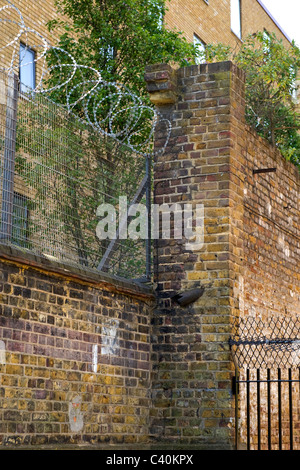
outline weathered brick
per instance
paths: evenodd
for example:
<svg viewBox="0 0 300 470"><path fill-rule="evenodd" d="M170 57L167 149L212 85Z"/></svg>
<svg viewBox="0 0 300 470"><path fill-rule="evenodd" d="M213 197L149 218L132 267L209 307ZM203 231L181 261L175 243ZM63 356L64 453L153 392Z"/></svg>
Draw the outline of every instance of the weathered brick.
<svg viewBox="0 0 300 470"><path fill-rule="evenodd" d="M231 382L234 366L228 344L234 317L247 314L253 309L263 318L267 306L271 315L271 305L276 297L278 313L285 308L283 304L289 298L289 314L294 315L299 309L299 296L288 294L290 288L299 293L300 288L295 266L300 265L295 244L297 236L292 227L286 245L281 238L282 253L278 252L278 234L272 224L281 220L283 231L289 231L281 205L274 202L284 199L296 208L299 195L299 175L291 164L287 164L279 154L245 125L243 89L238 82L243 75L230 63L209 65L198 69L199 78L190 80L198 74L196 66L178 72L177 81L181 93L176 103L163 114L171 120L176 115L176 129L182 129L181 142L187 142L202 131L205 147L196 149L194 144L188 144L177 153L188 172L184 175L179 173L177 155L167 148L164 156L155 162L154 175L155 199L171 204L179 201L177 195L184 187L190 195L189 202L204 204L204 246L188 260L184 241L176 242L157 239L154 253L155 277L160 308L155 308L153 322L153 387L156 392L153 403L160 413L153 412L153 426L176 441L183 438L190 443L195 443L200 435L208 443L217 438L229 446L233 437L230 422L233 418L234 408L231 392ZM175 294L200 286L204 288L203 295L188 308L180 307L173 299ZM280 169L274 185L269 177L253 179L253 167L274 166L274 160ZM205 83L206 99L200 97L197 106L187 108L187 104L196 99L196 86ZM173 425L164 418L171 413L176 418L177 435L172 432ZM188 365L189 373L174 371L174 363ZM201 128L196 118L200 106L207 114L201 117ZM189 327L188 331L180 331L180 325L189 325L192 319L197 328ZM159 183L172 175L172 192L169 185ZM269 217L271 212L274 217L273 221L262 220L262 213ZM188 409L184 420L179 419L181 409ZM195 425L200 429L210 430L204 433L193 430ZM269 287L264 280L264 272L268 272ZM200 397L197 404L191 401L192 396ZM299 219L299 210L295 209L293 217ZM192 419L194 405L197 411L196 418ZM289 252L288 247L294 246L293 255ZM222 80L222 87L218 84L213 80ZM191 180L180 178L193 175ZM260 252L260 263L256 253ZM266 248L272 242L272 249ZM216 432L222 427L222 433Z"/></svg>
<svg viewBox="0 0 300 470"><path fill-rule="evenodd" d="M146 424L143 416L148 417L150 406L150 398L148 394L150 383L150 365L147 357L150 346L149 327L152 296L149 290L144 300L131 294L124 297L112 283L112 293L105 291L91 283L88 290L86 283L74 282L29 268L25 264L21 267L0 259L0 273L4 273L9 281L5 290L10 297L12 305L26 304L28 314L20 318L21 309L7 307L0 316L1 333L6 349L6 364L1 365L1 404L6 413L1 415L0 426L1 442L5 439L6 445L27 444L38 446L43 443L56 442L71 443L73 434L70 426L69 409L75 396L81 397L80 411L89 418L84 420L84 429L91 433L90 439L98 442L100 429L106 429L106 442L112 442L118 429L108 428L111 418L111 406L118 406L126 402L127 406L122 407L121 421L124 425L122 432L130 437L145 432ZM109 329L113 324L121 325L115 329L114 348L105 352L105 344L111 343L111 328L107 337L101 329L105 324ZM70 301L62 310L52 310L59 297ZM4 433L12 433L17 436L12 442ZM95 423L101 413L103 424L99 427ZM135 352L140 356L132 361L129 355ZM93 356L93 346L98 346L97 357ZM130 391L132 405L128 403L127 396ZM89 312L96 312L96 306L98 311L89 318ZM84 442L83 434L77 440ZM96 359L97 372L93 371ZM96 383L104 384L96 389ZM130 335L124 343L125 334ZM106 364L112 360L116 365ZM104 407L96 409L99 403ZM119 315L114 319L115 311ZM92 414L86 412L93 409ZM51 436L48 441L48 432Z"/></svg>

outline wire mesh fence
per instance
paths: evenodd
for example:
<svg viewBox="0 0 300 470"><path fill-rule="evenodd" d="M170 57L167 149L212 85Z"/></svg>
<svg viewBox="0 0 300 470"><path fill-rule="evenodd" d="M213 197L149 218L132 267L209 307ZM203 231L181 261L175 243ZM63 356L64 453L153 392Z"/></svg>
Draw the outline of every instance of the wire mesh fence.
<svg viewBox="0 0 300 470"><path fill-rule="evenodd" d="M300 316L292 317L287 315L282 317L276 316L262 319L250 316L238 319L234 325L233 333L230 339L230 344L236 366L240 368L256 369L261 368L300 368Z"/></svg>
<svg viewBox="0 0 300 470"><path fill-rule="evenodd" d="M14 74L2 71L0 75L0 141L1 163L0 183L1 215L0 240L2 244L11 244L39 255L50 257L62 262L108 271L112 274L129 278L139 277L150 271L149 242L144 238L120 237L118 231L120 198L125 198L129 205L131 201L146 201L145 190L149 181L150 168L145 163L145 159L115 139L97 132L90 126L43 95L25 91ZM108 214L117 229L114 237L100 237L97 228L99 221L99 207L105 208L105 204L115 208L115 213Z"/></svg>

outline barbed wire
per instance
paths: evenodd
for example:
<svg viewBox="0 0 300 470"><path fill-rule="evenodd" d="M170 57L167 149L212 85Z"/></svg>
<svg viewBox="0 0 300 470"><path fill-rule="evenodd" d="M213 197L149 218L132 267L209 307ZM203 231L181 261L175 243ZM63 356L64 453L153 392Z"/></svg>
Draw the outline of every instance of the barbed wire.
<svg viewBox="0 0 300 470"><path fill-rule="evenodd" d="M79 64L74 56L67 51L51 44L44 36L34 29L27 26L21 11L14 3L7 0L7 4L0 8L0 20L2 31L0 39L0 53L6 49L12 48L10 64L1 68L8 72L19 73L19 69L27 66L34 62L40 64L40 75L35 87L29 91L33 94L37 93L49 95L53 92L65 90L63 103L59 103L70 113L74 114L74 108L80 104L85 116L80 118L90 125L93 129L101 134L112 138L125 145L138 155L144 156L162 154L165 150L168 143L171 131L171 123L155 109L144 104L141 97L134 93L122 84L117 82L107 82L102 78L101 71L89 66ZM163 147L154 150L152 144L153 135L159 122L166 126L166 137ZM21 38L26 50L31 49L38 52L33 60L25 62L25 54L20 58L19 48ZM4 29L6 25L13 25L17 30L15 36L7 42L1 45L1 39L5 38ZM56 84L48 87L46 78L53 72L57 72L58 69L60 78ZM49 54L54 54L56 61L55 65L49 66ZM38 44L32 44L28 38L33 35L38 39ZM149 123L149 127L146 132L146 136L142 137L141 126L145 133L145 122ZM119 118L123 116L124 125L119 127ZM17 19L9 18L10 13L17 15ZM108 110L103 118L102 112L104 108ZM77 77L76 84L72 81ZM4 17L7 12L9 17ZM87 80L86 74L90 75Z"/></svg>

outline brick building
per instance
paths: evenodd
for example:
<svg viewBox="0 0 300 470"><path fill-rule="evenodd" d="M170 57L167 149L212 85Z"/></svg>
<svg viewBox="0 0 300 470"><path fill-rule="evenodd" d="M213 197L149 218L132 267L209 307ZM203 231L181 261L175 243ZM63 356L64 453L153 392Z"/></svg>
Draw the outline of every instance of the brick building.
<svg viewBox="0 0 300 470"><path fill-rule="evenodd" d="M75 267L25 251L16 246L0 246L0 446L31 445L120 445L136 447L179 449L186 445L196 449L233 449L235 429L245 431L245 417L242 413L246 400L240 395L241 419L236 422L232 384L234 367L230 344L236 320L259 319L260 323L254 333L248 326L245 338L270 337L269 319L275 322L283 316L292 326L299 315L299 171L289 162L285 161L279 152L258 136L244 124L244 75L229 62L186 67L177 71L163 65L149 67L146 78L152 97L164 116L172 121L172 130L166 152L156 160L154 170L155 202L204 204L204 247L193 251L187 249L184 240L158 239L154 251L156 288L114 278L109 274ZM293 396L293 417L294 445L299 449L299 332L280 330L279 345L291 340L296 344L290 357L298 375L293 388L286 391L282 399L285 417L282 421L284 448L289 449L288 396ZM176 303L172 294L202 288L202 296L187 305ZM274 421L276 395L272 387L272 446L277 446L277 433ZM251 427L255 446L257 412L252 399ZM154 143L160 147L166 130L162 122ZM164 94L175 90L173 102L166 105ZM267 445L265 427L262 434L264 449ZM264 398L262 412L269 408ZM264 348L270 351L270 340Z"/></svg>
<svg viewBox="0 0 300 470"><path fill-rule="evenodd" d="M191 42L194 41L204 45L210 43L223 43L235 47L240 45L242 40L249 34L264 30L275 33L277 37L281 39L287 44L291 41L278 23L268 11L261 0L225 0L221 2L214 0L192 0L188 2L185 0L171 0L168 6L168 10L165 17L165 22L169 27L183 32L187 40Z"/></svg>
<svg viewBox="0 0 300 470"><path fill-rule="evenodd" d="M221 2L214 0L170 0L167 4L167 10L164 20L165 24L172 29L181 31L188 41L196 43L203 47L207 44L221 42L225 44L238 47L246 36L251 33L264 30L274 33L288 45L290 39L285 33L277 22L268 11L261 0L225 0ZM42 50L43 43L41 36L47 39L51 44L55 44L57 37L50 34L46 24L49 20L57 18L58 14L53 0L48 1L42 0L35 2L27 2L23 0L16 0L12 3L22 14L26 24L30 28L37 31L38 35L29 32L18 37L22 18L14 8L6 8L1 11L1 18L8 21L2 24L4 28L1 39L0 64L6 66L10 64L13 54L17 63L18 55L15 48L18 42L25 42L32 47L25 59L37 59ZM29 65L26 70L27 76L23 73L23 79L31 85L39 81L41 70L41 61L37 60L31 71ZM0 0L0 9L7 5L6 0ZM17 38L10 47L2 47L11 42L13 38ZM28 74L32 75L28 79Z"/></svg>

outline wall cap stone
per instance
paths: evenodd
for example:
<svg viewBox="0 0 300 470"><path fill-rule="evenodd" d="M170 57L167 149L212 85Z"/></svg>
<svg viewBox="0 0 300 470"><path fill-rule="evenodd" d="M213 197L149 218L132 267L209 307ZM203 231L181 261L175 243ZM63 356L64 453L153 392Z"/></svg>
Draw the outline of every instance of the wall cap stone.
<svg viewBox="0 0 300 470"><path fill-rule="evenodd" d="M155 297L151 286L146 286L132 280L110 275L106 273L94 270L90 268L80 267L35 254L25 249L9 245L0 244L0 259L7 261L24 265L27 267L43 271L50 275L57 275L80 282L89 283L112 292L133 296L137 298L154 299Z"/></svg>

